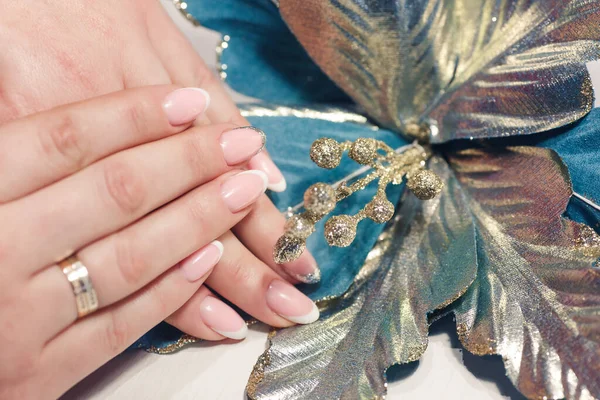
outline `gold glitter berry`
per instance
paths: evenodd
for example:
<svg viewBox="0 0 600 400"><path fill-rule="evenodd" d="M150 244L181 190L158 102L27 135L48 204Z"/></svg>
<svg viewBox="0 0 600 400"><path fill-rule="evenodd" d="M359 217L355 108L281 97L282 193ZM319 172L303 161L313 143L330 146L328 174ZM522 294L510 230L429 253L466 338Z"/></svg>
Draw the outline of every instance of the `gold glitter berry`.
<svg viewBox="0 0 600 400"><path fill-rule="evenodd" d="M290 262L299 258L305 249L306 245L305 240L301 238L288 235L282 235L278 240L274 248L273 255L273 259L277 264L281 264Z"/></svg>
<svg viewBox="0 0 600 400"><path fill-rule="evenodd" d="M339 247L347 247L352 243L355 238L356 234L357 221L353 217L346 215L340 215L330 218L325 225L325 237L329 245Z"/></svg>
<svg viewBox="0 0 600 400"><path fill-rule="evenodd" d="M336 205L336 191L330 186L324 183L316 183L307 189L304 194L304 206L306 210L318 215L325 215L334 209Z"/></svg>
<svg viewBox="0 0 600 400"><path fill-rule="evenodd" d="M439 177L434 172L427 170L421 170L409 176L407 183L407 187L414 193L416 197L422 200L428 200L432 199L440 193L443 187L443 183Z"/></svg>
<svg viewBox="0 0 600 400"><path fill-rule="evenodd" d="M377 154L377 143L375 139L369 138L358 138L351 146L348 155L351 159L362 165L368 165L373 162Z"/></svg>
<svg viewBox="0 0 600 400"><path fill-rule="evenodd" d="M338 166L341 160L343 151L342 147L336 140L329 138L320 138L313 142L310 151L310 158L319 167L327 169L332 169Z"/></svg>
<svg viewBox="0 0 600 400"><path fill-rule="evenodd" d="M302 214L297 214L299 215L294 215L288 219L284 227L284 229L287 235L297 237L303 239L308 238L315 230L314 223L311 219L306 216Z"/></svg>
<svg viewBox="0 0 600 400"><path fill-rule="evenodd" d="M385 223L391 219L395 211L394 206L388 199L381 195L377 195L374 199L369 202L365 208L365 212L368 218L372 220L377 223Z"/></svg>

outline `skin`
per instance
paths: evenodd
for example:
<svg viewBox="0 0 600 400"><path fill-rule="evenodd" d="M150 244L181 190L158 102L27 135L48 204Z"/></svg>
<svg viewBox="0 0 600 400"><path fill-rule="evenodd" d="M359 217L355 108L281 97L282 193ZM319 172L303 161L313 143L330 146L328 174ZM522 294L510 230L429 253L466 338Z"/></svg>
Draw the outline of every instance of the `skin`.
<svg viewBox="0 0 600 400"><path fill-rule="evenodd" d="M23 171L23 162L35 162L30 168L46 172L45 180L30 174L19 180L28 183L18 188L0 179L0 312L0 339L6 349L0 369L0 398L54 398L123 350L154 325L165 319L189 334L209 340L223 340L196 316L196 307L212 290L263 322L278 327L293 325L266 306L265 291L275 278L294 282L282 267L273 263L270 250L282 231L284 219L265 195L250 207L232 214L217 197L219 183L236 171L223 164L216 142L220 134L235 127L248 125L219 82L172 23L158 2L143 0L105 0L101 2L65 0L39 1L34 7L28 2L0 1L0 143L0 150L25 154L21 157L0 157L0 171ZM116 262L94 274L113 274L97 279L101 310L78 321L71 288L60 270L52 265L76 250L81 260L114 260L115 246L126 240L143 250L135 255L143 267L128 279L123 279L124 266ZM159 106L166 95L181 86L204 88L211 96L211 106L196 125L171 126ZM119 194L85 198L69 207L48 207L48 204L68 204L69 194L83 192L80 185L93 184L102 171L113 171L123 166L135 184L130 185L132 198L141 198L142 206L119 208ZM188 282L177 267L179 262L214 239L219 239L227 250L213 271L195 282ZM193 140L203 152L204 173L184 173L191 167L174 155ZM138 140L112 147L107 154L94 154L93 146L82 150L78 145L100 137L116 141L134 131ZM73 121L67 115L99 122L56 128L65 140L40 151L39 142L52 143L52 121ZM151 241L161 236L157 228L181 214L197 216L198 220L179 218L174 240ZM172 157L173 171L153 171L151 162L141 163L132 160L150 160L158 156ZM138 177L179 176L177 183L151 184ZM202 198L202 213L185 211L193 198ZM186 234L195 223L206 227L201 235ZM94 205L94 214L76 207L80 204ZM104 282L118 282L109 296ZM309 253L296 263L315 263ZM252 227L267 223L272 229L258 231ZM259 161L252 159L243 168L253 168ZM13 166L8 160L22 160Z"/></svg>

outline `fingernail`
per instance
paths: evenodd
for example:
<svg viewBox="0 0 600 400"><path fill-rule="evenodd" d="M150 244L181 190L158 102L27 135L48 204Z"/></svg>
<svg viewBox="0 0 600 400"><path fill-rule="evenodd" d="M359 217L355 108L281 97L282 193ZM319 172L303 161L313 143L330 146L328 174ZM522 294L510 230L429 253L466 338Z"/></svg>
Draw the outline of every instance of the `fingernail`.
<svg viewBox="0 0 600 400"><path fill-rule="evenodd" d="M319 311L314 302L313 302L293 286L280 280L275 280L271 282L266 294L266 301L271 310L282 317L292 322L299 324L308 324L316 321L319 317Z"/></svg>
<svg viewBox="0 0 600 400"><path fill-rule="evenodd" d="M200 309L200 315L204 323L210 328L217 333L228 338L239 340L244 339L247 335L248 330L245 321L238 315L236 311L220 300L212 296L208 296L201 302Z"/></svg>
<svg viewBox="0 0 600 400"><path fill-rule="evenodd" d="M213 241L213 242L194 253L181 262L181 269L184 275L189 282L194 282L206 275L219 261L223 253L223 246L221 242L217 241Z"/></svg>
<svg viewBox="0 0 600 400"><path fill-rule="evenodd" d="M221 194L227 206L231 212L238 212L257 200L265 191L268 183L268 178L264 172L255 170L248 170L228 178L221 186Z"/></svg>
<svg viewBox="0 0 600 400"><path fill-rule="evenodd" d="M259 129L252 127L242 127L223 133L221 137L220 142L226 163L231 166L239 164L248 160L260 152L264 147L266 140L265 134Z"/></svg>
<svg viewBox="0 0 600 400"><path fill-rule="evenodd" d="M269 156L265 153L258 153L252 160L252 168L260 170L267 174L269 180L268 189L275 192L282 192L286 190L287 185L284 177L278 167L274 163Z"/></svg>
<svg viewBox="0 0 600 400"><path fill-rule="evenodd" d="M302 283L313 284L318 283L322 277L316 261L312 255L306 250L298 259L283 265L287 273Z"/></svg>
<svg viewBox="0 0 600 400"><path fill-rule="evenodd" d="M171 125L180 125L194 121L197 117L205 112L209 105L210 101L210 96L205 90L198 88L182 88L171 92L165 99L163 103L163 108Z"/></svg>

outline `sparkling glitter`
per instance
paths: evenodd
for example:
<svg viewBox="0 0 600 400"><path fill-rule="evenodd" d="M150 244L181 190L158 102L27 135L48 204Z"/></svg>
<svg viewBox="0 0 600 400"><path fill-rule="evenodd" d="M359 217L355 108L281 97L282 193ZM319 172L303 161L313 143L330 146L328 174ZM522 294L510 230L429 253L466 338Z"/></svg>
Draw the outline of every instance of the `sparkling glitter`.
<svg viewBox="0 0 600 400"><path fill-rule="evenodd" d="M421 170L410 176L407 182L407 187L414 193L416 197L422 200L430 200L440 193L443 187L443 183L439 177L434 172L426 170Z"/></svg>
<svg viewBox="0 0 600 400"><path fill-rule="evenodd" d="M322 183L316 183L307 189L304 195L304 207L311 212L320 215L325 215L334 209L336 205L336 191L329 185Z"/></svg>
<svg viewBox="0 0 600 400"><path fill-rule="evenodd" d="M349 215L340 215L330 218L325 225L325 237L329 245L339 247L347 247L352 243L356 235L356 229L357 221Z"/></svg>
<svg viewBox="0 0 600 400"><path fill-rule="evenodd" d="M370 202L369 202L365 208L365 212L368 218L372 220L377 223L384 223L390 220L394 213L394 205L386 198L382 196L378 195Z"/></svg>
<svg viewBox="0 0 600 400"><path fill-rule="evenodd" d="M338 166L342 157L342 148L336 140L329 138L321 138L313 142L310 151L310 157L313 162L321 168L332 169Z"/></svg>
<svg viewBox="0 0 600 400"><path fill-rule="evenodd" d="M314 224L307 216L303 215L295 215L289 218L284 227L285 231L287 235L297 237L303 239L307 238L315 231Z"/></svg>
<svg viewBox="0 0 600 400"><path fill-rule="evenodd" d="M300 238L287 235L284 235L278 239L274 249L273 256L275 262L279 264L287 263L296 259L300 257L306 246L305 240Z"/></svg>
<svg viewBox="0 0 600 400"><path fill-rule="evenodd" d="M358 138L352 145L348 154L349 157L355 161L360 164L367 165L372 163L377 154L377 140L370 138Z"/></svg>

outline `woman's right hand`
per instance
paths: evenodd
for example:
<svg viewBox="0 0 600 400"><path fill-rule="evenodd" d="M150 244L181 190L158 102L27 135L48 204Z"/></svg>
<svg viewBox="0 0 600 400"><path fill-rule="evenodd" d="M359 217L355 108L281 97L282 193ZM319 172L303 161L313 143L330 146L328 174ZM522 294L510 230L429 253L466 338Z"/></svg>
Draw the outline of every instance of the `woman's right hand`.
<svg viewBox="0 0 600 400"><path fill-rule="evenodd" d="M189 127L208 105L207 93L198 89L177 89L172 86L157 86L123 91L15 120L0 127L0 342L4 347L0 371L0 398L56 398L78 381L123 350L152 327L176 311L190 299L209 300L212 308L229 315L229 325L244 324L232 309L200 287L223 254L223 244L215 239L231 236L229 230L248 214L253 203L261 198L268 184L264 172L235 170L262 149L265 137L257 130L224 124ZM265 265L257 274L259 282L272 282L263 304L269 304L274 316L285 316L291 301L300 314L314 314L314 304ZM64 272L57 264L73 254L88 270L98 301L98 311L79 319L73 290ZM234 269L223 268L219 280L231 280L229 287L235 288ZM223 333L215 329L207 338L221 338ZM210 320L201 329L210 330ZM261 292L245 296L266 296Z"/></svg>

